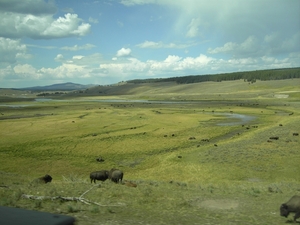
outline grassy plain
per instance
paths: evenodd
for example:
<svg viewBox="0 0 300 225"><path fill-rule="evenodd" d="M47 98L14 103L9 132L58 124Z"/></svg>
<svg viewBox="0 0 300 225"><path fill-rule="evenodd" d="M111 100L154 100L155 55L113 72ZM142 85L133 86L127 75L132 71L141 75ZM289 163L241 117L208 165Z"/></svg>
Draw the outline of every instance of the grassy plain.
<svg viewBox="0 0 300 225"><path fill-rule="evenodd" d="M283 224L292 220L279 217L279 206L293 195L300 194L300 137L292 134L300 132L300 79L257 82L251 85L244 81L210 82L183 85L167 84L141 84L127 89L124 85L119 88L125 94L98 96L86 94L52 101L29 102L8 101L6 96L4 106L0 106L0 197L0 205L10 206L71 215L77 218L78 224ZM124 170L124 178L137 184L136 188L119 185L107 181L94 185L89 182L89 173L96 170L109 169L114 167ZM99 204L88 205L78 201L48 200L34 200L24 199L21 195L78 197L91 188L83 197ZM31 180L49 173L53 178L53 182L43 185L32 185ZM106 160L101 163L95 161L100 155ZM280 137L270 141L269 137ZM133 100L153 100L149 102Z"/></svg>

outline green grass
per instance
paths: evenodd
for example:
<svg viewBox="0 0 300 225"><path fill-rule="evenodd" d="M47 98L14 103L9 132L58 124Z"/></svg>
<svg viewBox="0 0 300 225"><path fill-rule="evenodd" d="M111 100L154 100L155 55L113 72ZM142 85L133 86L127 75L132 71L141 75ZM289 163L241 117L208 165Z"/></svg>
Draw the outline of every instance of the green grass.
<svg viewBox="0 0 300 225"><path fill-rule="evenodd" d="M288 90L297 91L293 83L263 82L252 85L249 92L240 87L242 81L232 82L211 83L207 85L223 85L222 89L218 89L218 94L200 89L195 93L190 92L193 87L184 85L180 88L187 93L165 94L165 99L186 99L189 103L180 104L142 103L106 103L86 100L96 100L96 97L88 97L72 100L46 102L42 103L21 102L32 106L19 108L1 107L0 134L0 205L11 206L71 215L77 218L79 224L227 224L282 224L288 220L279 216L279 206L295 194L300 194L299 182L300 163L299 136L293 136L294 132L299 132L300 122L300 108L298 95L294 92L287 98L274 98L273 94ZM93 186L89 180L89 173L95 170L108 169L114 167L124 170L124 178L138 184L137 189L107 181L95 186L83 197L101 205L57 200L31 200L22 198L22 195L78 197ZM232 126L218 126L217 123L235 121L219 114L232 112L256 117L254 121ZM48 173L54 178L51 183L43 185L33 185L31 181ZM163 99L162 87L158 87L157 95L142 93L149 99ZM134 99L134 96L112 96L111 98ZM102 164L95 161L100 155L106 160ZM268 141L270 136L278 136L279 140ZM168 86L169 91L179 87ZM136 93L136 99L141 94Z"/></svg>

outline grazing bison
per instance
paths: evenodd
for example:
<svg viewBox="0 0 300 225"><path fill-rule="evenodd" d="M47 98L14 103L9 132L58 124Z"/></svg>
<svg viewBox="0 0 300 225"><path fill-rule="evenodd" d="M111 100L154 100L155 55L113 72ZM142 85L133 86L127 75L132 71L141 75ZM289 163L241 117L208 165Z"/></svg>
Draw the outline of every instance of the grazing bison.
<svg viewBox="0 0 300 225"><path fill-rule="evenodd" d="M104 162L105 161L101 156L95 160L98 162Z"/></svg>
<svg viewBox="0 0 300 225"><path fill-rule="evenodd" d="M94 181L95 184L97 179L98 180L104 181L108 179L109 173L107 170L103 170L99 171L95 171L91 173L90 174L91 184Z"/></svg>
<svg viewBox="0 0 300 225"><path fill-rule="evenodd" d="M33 181L36 183L48 183L52 181L52 177L50 175L46 174L45 176L38 178Z"/></svg>
<svg viewBox="0 0 300 225"><path fill-rule="evenodd" d="M209 139L201 139L202 142L209 142Z"/></svg>
<svg viewBox="0 0 300 225"><path fill-rule="evenodd" d="M122 171L118 169L112 168L109 172L109 179L114 182L117 183L122 182L123 176L123 171Z"/></svg>
<svg viewBox="0 0 300 225"><path fill-rule="evenodd" d="M289 201L285 203L280 206L280 215L286 217L288 217L289 213L293 212L294 214L295 212L294 220L295 222L297 218L300 218L300 196L296 196L295 194Z"/></svg>

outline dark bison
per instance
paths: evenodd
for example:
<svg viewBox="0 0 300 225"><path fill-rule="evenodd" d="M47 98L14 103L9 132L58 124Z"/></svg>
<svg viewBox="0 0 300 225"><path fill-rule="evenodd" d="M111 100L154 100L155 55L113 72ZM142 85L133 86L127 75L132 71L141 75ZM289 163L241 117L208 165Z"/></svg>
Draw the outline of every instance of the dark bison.
<svg viewBox="0 0 300 225"><path fill-rule="evenodd" d="M101 156L95 160L98 162L104 162L105 161Z"/></svg>
<svg viewBox="0 0 300 225"><path fill-rule="evenodd" d="M36 183L48 183L52 181L52 177L50 175L46 174L45 176L38 178L34 180Z"/></svg>
<svg viewBox="0 0 300 225"><path fill-rule="evenodd" d="M122 182L123 176L123 171L122 171L118 169L112 168L109 172L109 179L112 179L110 180L116 183Z"/></svg>
<svg viewBox="0 0 300 225"><path fill-rule="evenodd" d="M300 196L296 196L295 194L289 201L285 203L280 206L280 215L286 217L288 217L289 213L295 213L294 220L295 222L297 218L300 218Z"/></svg>
<svg viewBox="0 0 300 225"><path fill-rule="evenodd" d="M102 171L97 171L90 173L91 184L94 181L95 184L97 179L98 180L104 181L108 179L109 172L106 170L100 170Z"/></svg>

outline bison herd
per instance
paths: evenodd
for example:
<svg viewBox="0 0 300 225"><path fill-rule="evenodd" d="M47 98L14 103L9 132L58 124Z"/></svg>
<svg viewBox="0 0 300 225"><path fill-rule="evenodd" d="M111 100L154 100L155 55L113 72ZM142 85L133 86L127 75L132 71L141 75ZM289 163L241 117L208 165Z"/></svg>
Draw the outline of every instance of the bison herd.
<svg viewBox="0 0 300 225"><path fill-rule="evenodd" d="M92 182L96 183L96 180L105 181L108 179L116 183L122 183L124 173L120 170L115 168L112 168L110 171L106 170L95 171L90 173L90 179L92 184ZM47 174L44 176L36 179L32 182L39 183L49 183L52 181L52 177L49 175Z"/></svg>
<svg viewBox="0 0 300 225"><path fill-rule="evenodd" d="M113 168L109 171L107 170L95 171L90 173L90 179L92 184L92 182L96 183L96 180L104 181L108 179L116 183L122 182L123 176L123 171L122 171L118 169Z"/></svg>
<svg viewBox="0 0 300 225"><path fill-rule="evenodd" d="M124 172L118 169L113 168L110 170L105 170L95 171L90 173L90 179L92 184L92 182L96 183L96 180L105 181L108 179L116 183L122 183ZM299 196L294 195L288 202L281 204L280 209L280 215L286 217L291 213L295 213L294 217L294 221L296 222L296 218L300 218L300 196ZM50 175L46 174L45 176L35 179L35 182L42 183L48 183L52 181L52 177ZM126 186L133 187L137 187L137 185L129 181L124 183Z"/></svg>

